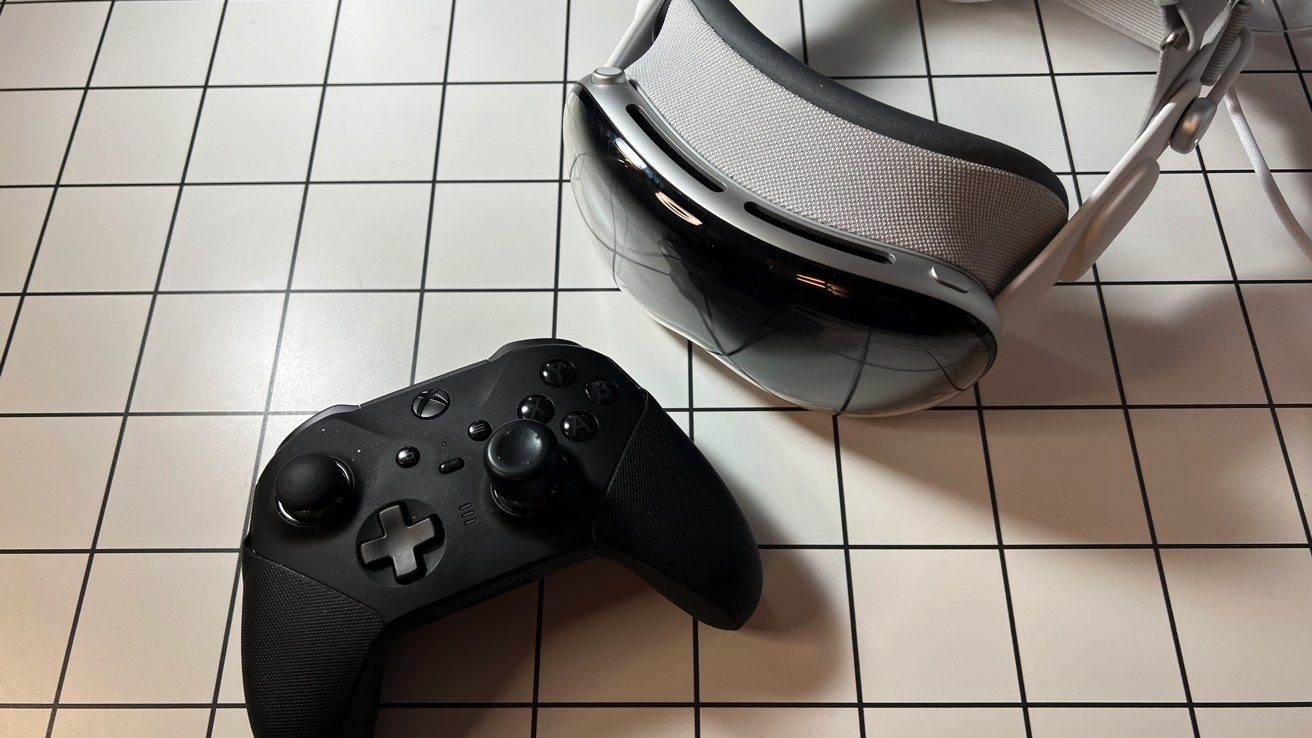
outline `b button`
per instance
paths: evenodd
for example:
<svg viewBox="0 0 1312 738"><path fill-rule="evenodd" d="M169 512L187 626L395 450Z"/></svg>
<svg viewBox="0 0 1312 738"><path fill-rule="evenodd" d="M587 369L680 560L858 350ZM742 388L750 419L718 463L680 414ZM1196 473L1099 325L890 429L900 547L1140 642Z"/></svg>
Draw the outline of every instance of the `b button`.
<svg viewBox="0 0 1312 738"><path fill-rule="evenodd" d="M619 387L608 379L595 379L584 385L584 393L588 400L599 405L608 405L619 399Z"/></svg>

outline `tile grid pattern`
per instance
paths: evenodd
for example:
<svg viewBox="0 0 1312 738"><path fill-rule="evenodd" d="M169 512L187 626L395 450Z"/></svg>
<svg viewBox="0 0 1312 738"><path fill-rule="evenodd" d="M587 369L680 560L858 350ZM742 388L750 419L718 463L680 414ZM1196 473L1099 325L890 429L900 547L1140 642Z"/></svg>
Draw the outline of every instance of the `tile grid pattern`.
<svg viewBox="0 0 1312 738"><path fill-rule="evenodd" d="M1308 700L1195 701L1188 684L1185 655L1172 611L1166 566L1161 551L1174 549L1306 549L1312 545L1293 460L1281 426L1281 411L1312 407L1309 401L1277 402L1262 361L1257 332L1244 301L1244 290L1249 285L1298 285L1312 282L1312 278L1240 279L1212 183L1212 174L1242 172L1245 169L1212 169L1198 156L1198 175L1203 179L1225 254L1230 280L1103 280L1097 268L1092 274L1120 403L1046 403L1046 404L985 403L988 385L974 392L974 404L942 408L949 411L973 410L977 415L995 542L973 544L878 544L878 543L853 543L849 538L848 508L844 495L842 428L848 421L831 422L842 543L766 543L762 548L787 552L796 550L842 550L847 586L848 616L855 678L855 701L702 700L700 631L694 622L692 641L692 701L642 702L541 700L539 679L542 671L543 611L551 599L552 580L537 585L532 699L526 702L445 702L433 705L518 706L531 709L531 734L537 736L539 706L624 707L624 706L662 705L693 708L695 735L701 735L702 713L705 708L727 709L735 706L897 707L910 709L921 706L968 708L970 707L1018 707L1023 715L1025 735L1036 734L1031 724L1031 709L1063 706L1146 708L1149 705L1187 708L1193 735L1207 735L1199 727L1196 708L1243 707L1265 703L1304 708L1312 706ZM52 703L13 703L3 706L50 708L46 736L56 735L57 719L61 711L93 706L89 704L66 704L61 701L65 678L72 657L79 618L98 554L152 553L175 554L234 553L236 548L207 547L102 548L98 544L125 435L130 418L175 417L198 417L198 415L260 417L261 449L271 421L282 416L295 418L314 408L291 410L275 407L275 387L288 323L288 308L295 294L411 294L422 298L417 301L416 329L409 367L410 379L419 377L423 311L428 295L450 293L552 294L551 328L553 336L559 327L561 293L612 293L611 287L561 287L562 222L567 204L563 179L506 179L480 181L531 182L556 185L555 265L552 288L515 290L435 288L428 285L430 247L433 234L433 209L439 183L465 183L473 180L438 178L438 163L442 150L441 131L447 106L446 92L451 86L493 84L448 80L452 40L456 32L458 3L451 5L431 180L361 180L360 183L401 182L429 185L429 219L423 249L423 271L419 288L293 289L298 250L312 186L328 182L314 178L314 154L318 143L327 89L348 86L329 82L337 25L341 13L341 1L334 13L322 84L306 85L321 88L305 179L285 182L303 188L285 289L273 290L161 290L174 227L188 179L187 173L204 113L206 94L210 89L245 88L256 85L208 85L228 9L228 0L224 0L217 25L205 84L195 88L200 94L180 183L154 183L153 186L178 187L152 291L113 291L115 295L150 296L123 412L4 412L2 418L104 417L120 419L108 475L90 548L62 547L62 548L0 547L0 553L13 555L56 552L87 555L82 582ZM1161 586L1185 698L1182 701L1061 701L1031 699L1027 695L1022 670L1022 651L1008 572L1008 553L1014 551L1074 549L1152 550ZM954 701L947 704L935 702L867 700L862 693L857 603L853 584L853 552L885 550L998 551L1006 617L1011 630L1011 648L1014 655L1019 700ZM1294 499L1305 542L1206 542L1206 543L1159 542L1151 513L1149 488L1135 440L1134 411L1161 408L1178 410L1220 408L1268 410ZM1147 543L1045 544L1004 542L1003 511L1001 510L988 446L988 420L996 410L1048 410L1056 412L1119 408L1122 414L1147 522L1149 541ZM1130 402L1113 338L1115 323L1104 288L1109 286L1192 285L1233 285L1266 402ZM283 297L263 411L213 411L213 412L132 410L151 326L161 295L245 295L246 294L273 294ZM96 87L91 84L104 40L117 7L137 0L102 3L107 9L85 85L35 89L80 91L81 97L21 291L0 293L0 297L16 297L16 306L0 367L4 371L29 295L40 294L44 299L104 294L96 291L28 291L41 254L41 245L60 191L78 187L108 187L97 183L63 183L65 167L72 150L84 104L93 89L147 89L143 87ZM182 703L179 706L208 707L208 726L204 735L214 735L216 717L221 709L239 705L219 700L238 587L233 579L227 618L227 625L210 703ZM674 409L687 412L687 422L692 435L698 414L726 413L740 410L755 416L756 413L778 413L768 407L720 407L716 402L700 407L694 401L694 376L696 372L691 346L683 345L687 363L687 407ZM1075 73L1056 73L1043 26L1043 6L1034 4L1048 66L1045 76L1051 80L1069 166L1065 171L1086 174L1079 169L1064 122L1058 77L1075 76ZM930 47L926 33L922 4L916 3L926 75L845 75L844 79L926 79L929 91L931 111L938 117L933 79L966 76L934 73L930 69ZM1307 97L1307 80L1297 72L1305 70L1292 41L1287 43L1296 70L1287 73L1298 79ZM798 2L798 12L805 55L806 46L805 2ZM860 735L866 735L866 716L863 710L856 710ZM1312 170L1299 166L1277 168L1277 172L1304 173ZM20 3L0 0L0 24L8 8ZM569 40L567 22L564 55L568 76ZM40 185L41 183L6 184L6 188ZM138 707L160 707L161 703L137 703ZM1077 194L1081 191L1078 179L1071 178ZM570 3L566 3L566 18L572 20ZM335 184L355 183L355 180L331 180ZM991 77L1013 76L1004 73L981 75ZM437 83L415 83L439 87ZM297 85L278 84L279 87L293 87ZM152 87L150 89L183 89Z"/></svg>
<svg viewBox="0 0 1312 738"><path fill-rule="evenodd" d="M341 1L337 0L333 16L333 22L322 80L324 87L320 90L316 117L301 195L298 218L289 267L283 294L278 332L260 431L259 449L264 447L268 430L269 414L272 408L279 353L282 347L296 264L296 254L301 242L315 154L322 119L326 87L331 69L334 45L341 12ZM240 582L240 561L239 556L234 571L225 624L225 630L215 675L207 726L205 734L207 738L213 735L229 642L234 632L236 608ZM224 21L228 8L228 0L224 0L206 79L207 85L212 72ZM258 457L250 478L252 489L261 474L260 461ZM243 519L249 519L253 499L247 503ZM186 181L185 167L182 181ZM53 713L51 723L53 729L54 719Z"/></svg>
<svg viewBox="0 0 1312 738"><path fill-rule="evenodd" d="M1093 277L1119 397L1126 431L1142 501L1149 538L1152 545L1159 580L1185 700L1188 705L1190 725L1196 738L1200 734L1183 652L1181 648L1170 596L1169 587L1152 513L1150 501L1134 436L1133 424L1117 359L1115 344L1099 267L1096 263L1092 268ZM1035 9L1041 35L1043 40L1045 57L1051 77L1051 82L1066 151L1067 158L1074 170L1074 156L1065 119L1044 23L1042 9L1036 0ZM1072 183L1077 201L1083 201L1079 180L1075 178ZM981 432L987 440L984 417L981 410ZM999 543L1002 538L999 527ZM975 399L979 400L978 388Z"/></svg>
<svg viewBox="0 0 1312 738"><path fill-rule="evenodd" d="M27 289L31 282L41 247L73 144L77 125L85 106L96 62L112 17L114 3L110 1L96 45L96 49L74 120L55 180L32 257L14 313L13 323L7 336L3 354L0 354L0 375L4 371L26 295ZM47 738L53 732L55 715L73 645L73 640L79 614L85 597L94 559L100 524L103 519L112 479L113 465L111 461L110 478L106 482L95 533L93 534L70 631L63 656L49 720L46 731ZM127 420L126 415L121 421L115 446L115 459L121 446L123 433ZM7 4L0 4L1 19ZM144 350L145 335L141 343ZM131 406L129 401L124 411ZM138 367L141 361L138 353Z"/></svg>

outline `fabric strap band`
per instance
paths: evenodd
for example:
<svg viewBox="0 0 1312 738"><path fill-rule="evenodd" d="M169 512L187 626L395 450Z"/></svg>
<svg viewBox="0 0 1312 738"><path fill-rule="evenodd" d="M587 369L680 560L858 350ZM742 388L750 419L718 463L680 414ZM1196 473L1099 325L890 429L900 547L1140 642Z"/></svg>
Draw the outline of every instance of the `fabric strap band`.
<svg viewBox="0 0 1312 738"><path fill-rule="evenodd" d="M1244 0L1064 0L1068 4L1113 29L1159 52L1159 61L1155 86L1141 125L1145 125L1186 79L1197 79L1206 84L1214 82L1228 65L1235 51L1234 39L1242 29L1230 21L1242 22L1247 13L1227 15L1234 5L1244 4Z"/></svg>

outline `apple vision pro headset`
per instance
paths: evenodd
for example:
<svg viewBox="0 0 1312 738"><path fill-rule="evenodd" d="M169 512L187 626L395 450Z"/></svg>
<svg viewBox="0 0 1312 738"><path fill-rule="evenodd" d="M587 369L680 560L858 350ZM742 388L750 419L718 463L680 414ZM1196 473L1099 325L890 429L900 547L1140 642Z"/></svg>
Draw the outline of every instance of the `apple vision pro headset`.
<svg viewBox="0 0 1312 738"><path fill-rule="evenodd" d="M1038 160L1007 145L916 116L872 100L814 71L771 42L727 0L640 0L635 18L607 65L573 86L565 108L564 134L569 174L578 205L618 284L651 315L759 386L793 404L833 412L888 416L937 405L973 385L992 366L1003 326L1032 307L1054 281L1075 279L1086 272L1145 200L1159 176L1158 158L1168 147L1183 153L1194 149L1224 97L1237 110L1231 87L1253 47L1248 0L1068 0L1073 6L1161 52L1159 69L1141 132L1134 144L1071 218L1062 181ZM1293 235L1298 227L1286 206L1281 215Z"/></svg>

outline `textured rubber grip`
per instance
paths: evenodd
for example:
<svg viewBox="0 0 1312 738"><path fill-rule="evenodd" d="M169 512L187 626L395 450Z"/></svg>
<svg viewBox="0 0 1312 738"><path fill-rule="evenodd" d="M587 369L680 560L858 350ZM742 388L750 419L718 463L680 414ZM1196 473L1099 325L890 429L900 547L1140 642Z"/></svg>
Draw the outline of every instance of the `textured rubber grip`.
<svg viewBox="0 0 1312 738"><path fill-rule="evenodd" d="M761 561L758 547L746 519L729 491L705 457L650 396L608 487L593 530L602 555L627 565L666 597L698 619L719 629L737 629L747 621L759 601L762 585Z"/></svg>
<svg viewBox="0 0 1312 738"><path fill-rule="evenodd" d="M241 656L248 715L255 738L352 738L371 735L385 644L377 643L384 627L381 615L351 598L260 556L244 545L241 564L244 583Z"/></svg>

